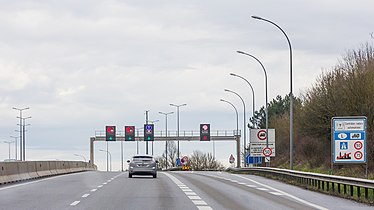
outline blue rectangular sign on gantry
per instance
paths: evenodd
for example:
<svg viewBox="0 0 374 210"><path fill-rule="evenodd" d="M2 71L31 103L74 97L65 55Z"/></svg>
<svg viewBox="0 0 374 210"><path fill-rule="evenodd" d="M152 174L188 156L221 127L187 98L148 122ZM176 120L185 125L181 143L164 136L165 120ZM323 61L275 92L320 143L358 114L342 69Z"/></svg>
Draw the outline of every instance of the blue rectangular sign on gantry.
<svg viewBox="0 0 374 210"><path fill-rule="evenodd" d="M366 146L366 141L367 117L333 117L332 120L332 145L333 157L332 159L334 164L349 163L367 163Z"/></svg>

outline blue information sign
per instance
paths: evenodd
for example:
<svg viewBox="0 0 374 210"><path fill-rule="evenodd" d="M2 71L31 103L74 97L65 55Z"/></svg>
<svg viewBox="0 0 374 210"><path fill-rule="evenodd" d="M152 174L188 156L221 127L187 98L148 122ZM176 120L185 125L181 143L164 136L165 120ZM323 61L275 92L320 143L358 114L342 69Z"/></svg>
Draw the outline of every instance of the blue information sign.
<svg viewBox="0 0 374 210"><path fill-rule="evenodd" d="M262 164L262 157L253 157L248 154L246 157L246 163L249 164Z"/></svg>
<svg viewBox="0 0 374 210"><path fill-rule="evenodd" d="M366 141L367 117L333 117L332 120L332 139L333 163L339 164L340 163L367 163L366 152Z"/></svg>

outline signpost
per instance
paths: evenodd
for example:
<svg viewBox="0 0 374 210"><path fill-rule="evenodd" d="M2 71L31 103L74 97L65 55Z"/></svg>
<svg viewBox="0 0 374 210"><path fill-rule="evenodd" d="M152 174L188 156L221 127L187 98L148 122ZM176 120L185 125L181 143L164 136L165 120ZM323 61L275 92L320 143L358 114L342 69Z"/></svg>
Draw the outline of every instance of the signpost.
<svg viewBox="0 0 374 210"><path fill-rule="evenodd" d="M188 161L188 157L186 156L185 156L181 159L181 163L183 166L187 165Z"/></svg>
<svg viewBox="0 0 374 210"><path fill-rule="evenodd" d="M235 159L233 155L231 154L229 158L229 163L233 164L235 161Z"/></svg>
<svg viewBox="0 0 374 210"><path fill-rule="evenodd" d="M332 169L334 164L366 164L366 175L367 173L367 165L366 142L367 118L363 116L358 116L356 117L333 117L331 122L332 132L331 134L332 138Z"/></svg>
<svg viewBox="0 0 374 210"><path fill-rule="evenodd" d="M266 156L263 152L265 148L269 148L267 149L266 150L266 154L269 153L271 157L275 157L275 129L268 129L269 135L266 134L266 130L264 129L251 129L250 153L251 158L252 157L264 157ZM267 136L269 136L268 143L268 147L266 147L266 140Z"/></svg>

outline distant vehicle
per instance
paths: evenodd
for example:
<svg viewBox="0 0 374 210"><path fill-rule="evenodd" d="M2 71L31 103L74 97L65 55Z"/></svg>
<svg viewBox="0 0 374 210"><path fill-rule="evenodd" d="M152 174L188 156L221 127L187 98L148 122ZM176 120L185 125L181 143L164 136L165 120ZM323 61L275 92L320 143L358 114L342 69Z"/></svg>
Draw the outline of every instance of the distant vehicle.
<svg viewBox="0 0 374 210"><path fill-rule="evenodd" d="M131 162L130 160L127 160L127 163L129 163L129 167L128 172L129 178L132 178L133 175L151 175L154 177L152 178L157 178L157 161L152 156L146 155L136 155L131 158Z"/></svg>

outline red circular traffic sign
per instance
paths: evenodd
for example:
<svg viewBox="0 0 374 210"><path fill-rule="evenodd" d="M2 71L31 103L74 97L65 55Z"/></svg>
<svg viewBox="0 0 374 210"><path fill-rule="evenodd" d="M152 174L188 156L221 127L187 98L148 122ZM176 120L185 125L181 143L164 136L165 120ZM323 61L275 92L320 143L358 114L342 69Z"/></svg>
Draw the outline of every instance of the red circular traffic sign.
<svg viewBox="0 0 374 210"><path fill-rule="evenodd" d="M188 157L186 156L184 156L181 160L182 165L187 165L188 161Z"/></svg>
<svg viewBox="0 0 374 210"><path fill-rule="evenodd" d="M354 144L354 148L358 150L360 150L363 146L363 145L361 141L356 141Z"/></svg>
<svg viewBox="0 0 374 210"><path fill-rule="evenodd" d="M264 148L262 152L265 157L270 157L272 153L272 149L268 147Z"/></svg>
<svg viewBox="0 0 374 210"><path fill-rule="evenodd" d="M362 159L363 155L363 153L359 151L356 151L354 154L355 159L359 160Z"/></svg>
<svg viewBox="0 0 374 210"><path fill-rule="evenodd" d="M258 130L257 136L259 140L266 140L267 137L266 130L260 130L259 132Z"/></svg>

